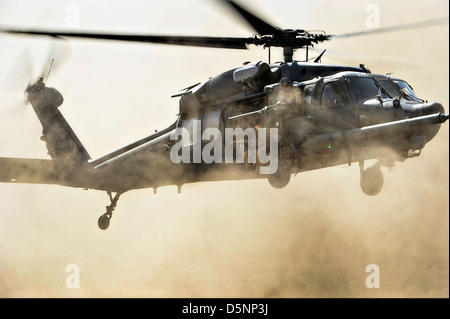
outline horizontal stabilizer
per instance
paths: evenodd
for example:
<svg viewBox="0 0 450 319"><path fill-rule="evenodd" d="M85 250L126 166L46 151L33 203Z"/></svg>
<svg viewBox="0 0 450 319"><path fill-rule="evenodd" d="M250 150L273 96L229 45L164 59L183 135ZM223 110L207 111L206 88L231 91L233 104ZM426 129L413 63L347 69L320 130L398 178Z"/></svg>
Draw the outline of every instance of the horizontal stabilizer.
<svg viewBox="0 0 450 319"><path fill-rule="evenodd" d="M10 158L0 158L0 182L13 183L27 183L50 184L60 184L60 181L54 161L50 160L36 159Z"/></svg>

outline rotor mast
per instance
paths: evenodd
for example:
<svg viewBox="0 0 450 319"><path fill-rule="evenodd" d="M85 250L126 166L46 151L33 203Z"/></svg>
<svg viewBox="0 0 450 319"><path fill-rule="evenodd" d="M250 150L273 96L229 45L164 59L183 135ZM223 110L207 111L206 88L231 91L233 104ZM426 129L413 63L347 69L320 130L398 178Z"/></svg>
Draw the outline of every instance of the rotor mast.
<svg viewBox="0 0 450 319"><path fill-rule="evenodd" d="M293 47L287 46L288 47L283 47L283 53L284 61L287 62L291 62L293 61L293 57L294 49Z"/></svg>

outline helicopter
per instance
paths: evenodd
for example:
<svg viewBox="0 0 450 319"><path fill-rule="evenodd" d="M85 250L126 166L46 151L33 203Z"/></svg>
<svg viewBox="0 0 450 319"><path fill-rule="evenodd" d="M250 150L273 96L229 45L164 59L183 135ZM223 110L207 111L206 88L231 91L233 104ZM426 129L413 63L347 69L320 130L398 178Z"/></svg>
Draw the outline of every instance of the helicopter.
<svg viewBox="0 0 450 319"><path fill-rule="evenodd" d="M110 200L105 213L98 218L98 227L103 230L107 229L120 196L133 189L148 188L176 185L179 193L184 184L198 182L251 179L266 179L274 188L282 188L289 184L292 174L345 164L359 163L360 169L360 187L365 194L375 197L381 190L385 181L380 167L395 168L395 163L419 156L423 148L438 132L441 124L450 118L440 103L430 103L418 97L407 81L390 75L374 74L365 65L353 66L320 64L324 51L310 63L307 50L317 44L336 38L417 28L449 23L447 18L418 22L401 26L336 35L297 29L282 29L271 25L234 1L222 0L246 21L258 34L245 38L107 34L0 28L1 32L23 35L126 41L230 49L247 49L248 45L261 46L269 49L269 61L250 62L184 88L173 94L172 98L179 98L179 113L176 121L166 128L99 158L93 159L59 110L65 99L56 88L46 85L43 76L26 88L27 97L43 128L41 140L45 142L50 159L0 158L0 182L51 184L106 191ZM283 48L283 62L270 63L270 47ZM305 63L293 60L294 50L306 48ZM365 168L365 161L376 159L376 165Z"/></svg>

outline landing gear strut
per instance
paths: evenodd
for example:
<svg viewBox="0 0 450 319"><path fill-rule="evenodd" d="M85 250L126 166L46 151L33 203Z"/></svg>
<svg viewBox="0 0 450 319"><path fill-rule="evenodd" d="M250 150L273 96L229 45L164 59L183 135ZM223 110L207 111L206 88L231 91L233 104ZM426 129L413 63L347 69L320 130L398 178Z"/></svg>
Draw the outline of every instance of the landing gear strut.
<svg viewBox="0 0 450 319"><path fill-rule="evenodd" d="M360 185L362 190L366 195L373 196L377 195L381 190L383 186L384 182L384 178L380 168L382 163L378 162L374 165L364 170L364 162L360 160Z"/></svg>
<svg viewBox="0 0 450 319"><path fill-rule="evenodd" d="M118 193L113 197L111 192L108 191L107 193L110 199L111 203L109 206L106 206L106 212L98 218L98 225L100 229L105 230L109 227L110 223L110 219L112 218L112 214L115 209L117 202L119 198L122 193Z"/></svg>

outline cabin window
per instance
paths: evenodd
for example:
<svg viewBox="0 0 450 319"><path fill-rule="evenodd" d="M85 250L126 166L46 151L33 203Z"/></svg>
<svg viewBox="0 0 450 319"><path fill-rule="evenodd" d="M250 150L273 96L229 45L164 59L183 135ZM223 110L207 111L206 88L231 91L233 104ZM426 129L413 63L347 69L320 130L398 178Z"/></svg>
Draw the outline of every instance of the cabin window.
<svg viewBox="0 0 450 319"><path fill-rule="evenodd" d="M202 124L202 134L206 129L211 128L217 129L222 131L223 129L223 125L222 121L221 114L222 109L220 108L211 112L204 114ZM207 141L211 141L209 135L207 140Z"/></svg>
<svg viewBox="0 0 450 319"><path fill-rule="evenodd" d="M307 104L311 104L312 102L312 98L314 90L314 87L312 86L308 86L310 87L306 87L306 89L304 91L304 95L303 99Z"/></svg>
<svg viewBox="0 0 450 319"><path fill-rule="evenodd" d="M344 90L344 88L341 82L337 81L326 83L322 93L322 101L321 105L322 109L328 109L332 108L345 106L348 104L348 100Z"/></svg>
<svg viewBox="0 0 450 319"><path fill-rule="evenodd" d="M198 116L185 120L182 120L181 127L185 129L186 129L189 134L189 139L182 139L182 146L185 147L194 145L197 141L194 140L194 137L199 133L197 132L201 130L200 122Z"/></svg>

